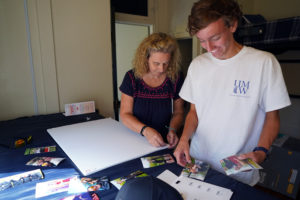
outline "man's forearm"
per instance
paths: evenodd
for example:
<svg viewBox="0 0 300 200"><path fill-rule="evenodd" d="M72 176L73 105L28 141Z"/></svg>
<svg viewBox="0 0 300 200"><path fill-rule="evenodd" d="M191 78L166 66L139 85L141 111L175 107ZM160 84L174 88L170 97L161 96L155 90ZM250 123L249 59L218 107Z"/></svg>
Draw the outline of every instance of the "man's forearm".
<svg viewBox="0 0 300 200"><path fill-rule="evenodd" d="M279 111L277 110L266 113L266 116L264 124L260 137L259 141L257 145L258 146L263 147L267 149L269 149L273 142L276 138L278 134L279 130L280 122L279 115Z"/></svg>
<svg viewBox="0 0 300 200"><path fill-rule="evenodd" d="M186 117L183 133L180 140L185 141L189 141L189 140L196 130L196 129L198 125L198 119L197 114L195 108L195 106L191 104L191 108L189 112Z"/></svg>

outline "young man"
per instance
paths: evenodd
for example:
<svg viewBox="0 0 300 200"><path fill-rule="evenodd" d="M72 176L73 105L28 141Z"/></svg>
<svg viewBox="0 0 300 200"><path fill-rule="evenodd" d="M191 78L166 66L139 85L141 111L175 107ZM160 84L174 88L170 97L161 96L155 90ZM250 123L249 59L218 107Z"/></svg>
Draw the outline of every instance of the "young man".
<svg viewBox="0 0 300 200"><path fill-rule="evenodd" d="M180 96L191 104L190 110L187 116L182 136L174 153L178 163L183 166L191 160L190 156L209 163L211 167L223 173L220 160L232 155L237 155L241 158L251 158L260 164L265 159L268 151L279 130L279 115L278 110L289 105L290 101L286 88L279 63L272 54L239 44L235 41L233 34L237 28L238 22L242 14L239 5L233 0L200 0L194 4L189 17L188 28L190 34L196 36L207 53L201 55L194 59L190 65L186 79L180 92ZM260 178L257 169L233 175L233 178L250 185L256 184ZM190 137L191 141L189 146Z"/></svg>

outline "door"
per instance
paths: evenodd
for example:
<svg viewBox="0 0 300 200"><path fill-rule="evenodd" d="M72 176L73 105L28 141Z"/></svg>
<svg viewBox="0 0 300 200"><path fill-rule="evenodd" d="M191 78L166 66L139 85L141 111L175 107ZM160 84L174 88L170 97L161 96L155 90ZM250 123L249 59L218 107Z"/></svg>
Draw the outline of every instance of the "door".
<svg viewBox="0 0 300 200"><path fill-rule="evenodd" d="M136 50L141 41L150 34L150 26L148 25L138 25L119 23L115 23L116 41L116 62L117 80L118 102L120 102L121 98L121 93L119 90L119 88L122 83L125 74L128 70L132 69L132 62ZM118 107L118 112L116 113L119 113L119 106Z"/></svg>
<svg viewBox="0 0 300 200"><path fill-rule="evenodd" d="M132 60L134 57L135 52L138 46L143 39L149 35L149 26L143 25L134 25L128 24L116 23L116 50L117 78L117 82L118 88L121 84L123 80L125 73L132 68ZM121 97L121 93L118 89L118 99L120 101Z"/></svg>

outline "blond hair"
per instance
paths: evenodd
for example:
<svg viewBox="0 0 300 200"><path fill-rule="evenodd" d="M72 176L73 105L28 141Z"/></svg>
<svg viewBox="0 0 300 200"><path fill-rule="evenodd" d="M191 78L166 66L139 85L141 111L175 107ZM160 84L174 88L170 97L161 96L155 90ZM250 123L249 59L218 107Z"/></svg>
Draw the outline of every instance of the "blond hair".
<svg viewBox="0 0 300 200"><path fill-rule="evenodd" d="M179 70L181 68L179 67L180 61L180 54L178 46L176 40L169 35L164 33L153 33L147 37L141 42L136 51L135 56L133 60L133 68L135 77L140 78L142 78L145 74L149 72L148 60L150 56L151 53L156 52L169 53L170 55L170 59L166 73L167 77L171 79L173 82L177 79Z"/></svg>

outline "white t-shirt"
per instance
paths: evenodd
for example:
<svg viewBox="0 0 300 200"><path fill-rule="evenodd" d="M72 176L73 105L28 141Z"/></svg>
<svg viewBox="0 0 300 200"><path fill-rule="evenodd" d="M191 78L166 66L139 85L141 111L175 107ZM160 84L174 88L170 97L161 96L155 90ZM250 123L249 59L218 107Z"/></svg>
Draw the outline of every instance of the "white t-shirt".
<svg viewBox="0 0 300 200"><path fill-rule="evenodd" d="M190 65L186 79L180 92L180 96L185 100L191 103L195 104L198 120L198 126L195 133L192 138L190 149L191 156L200 160L208 162L215 169L223 173L225 173L221 166L220 160L232 155L236 155L251 152L257 145L264 122L266 112L276 110L290 105L290 102L279 63L272 54L249 47L244 46L237 55L229 59L224 60L220 60L214 57L209 53L202 54L194 59ZM250 185L256 184L260 178L257 170L253 170L249 172L244 172L234 175L232 177Z"/></svg>

